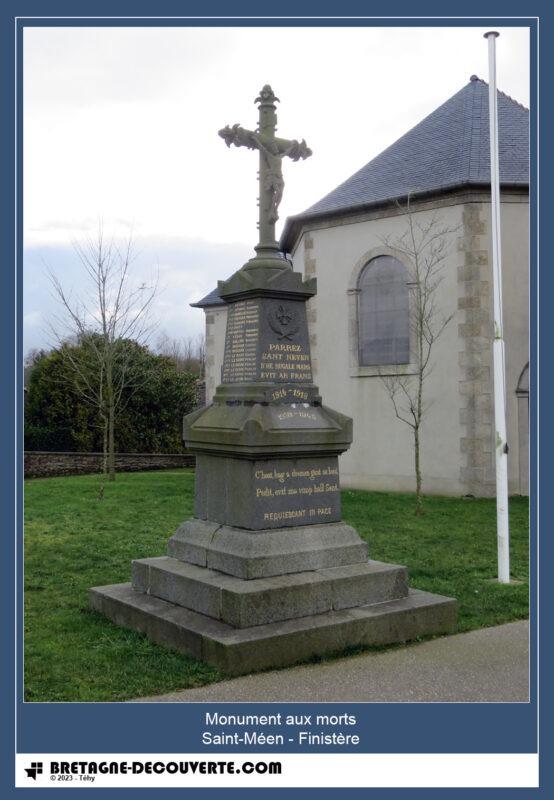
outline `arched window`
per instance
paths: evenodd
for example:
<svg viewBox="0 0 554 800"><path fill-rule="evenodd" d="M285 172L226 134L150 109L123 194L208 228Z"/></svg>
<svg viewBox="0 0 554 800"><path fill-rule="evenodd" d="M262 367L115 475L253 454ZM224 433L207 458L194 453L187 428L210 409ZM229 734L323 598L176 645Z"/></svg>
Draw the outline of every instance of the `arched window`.
<svg viewBox="0 0 554 800"><path fill-rule="evenodd" d="M387 255L374 258L362 270L358 284L358 326L359 362L360 366L407 364L410 360L409 325L409 295L407 271L403 264L395 258Z"/></svg>

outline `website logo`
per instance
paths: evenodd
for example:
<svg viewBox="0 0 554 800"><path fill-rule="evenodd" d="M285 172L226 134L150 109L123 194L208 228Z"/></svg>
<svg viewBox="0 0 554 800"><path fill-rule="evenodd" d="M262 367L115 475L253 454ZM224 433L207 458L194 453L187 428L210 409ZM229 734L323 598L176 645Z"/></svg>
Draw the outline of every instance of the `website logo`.
<svg viewBox="0 0 554 800"><path fill-rule="evenodd" d="M25 768L25 773L26 771L28 777L36 781L36 776L43 773L43 762L31 762L30 768Z"/></svg>

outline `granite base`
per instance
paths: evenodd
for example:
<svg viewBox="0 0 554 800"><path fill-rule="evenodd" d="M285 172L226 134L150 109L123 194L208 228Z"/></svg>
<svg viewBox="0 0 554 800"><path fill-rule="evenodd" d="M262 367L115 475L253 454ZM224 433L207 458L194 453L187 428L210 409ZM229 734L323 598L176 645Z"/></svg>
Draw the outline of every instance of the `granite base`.
<svg viewBox="0 0 554 800"><path fill-rule="evenodd" d="M238 675L270 668L284 667L313 658L340 652L344 649L409 641L423 635L452 633L456 630L457 602L453 599L411 589L406 597L387 602L334 611L246 628L236 628L224 622L133 589L130 582L90 589L90 600L92 607L119 625L144 633L155 642L212 665L228 674Z"/></svg>

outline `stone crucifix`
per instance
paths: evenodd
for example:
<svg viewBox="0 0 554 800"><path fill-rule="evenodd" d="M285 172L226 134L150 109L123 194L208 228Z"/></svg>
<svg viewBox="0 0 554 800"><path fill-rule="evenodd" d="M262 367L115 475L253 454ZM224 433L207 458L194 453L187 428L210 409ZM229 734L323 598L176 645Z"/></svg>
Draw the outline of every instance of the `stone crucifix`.
<svg viewBox="0 0 554 800"><path fill-rule="evenodd" d="M307 158L312 154L305 141L287 140L275 136L277 119L275 102L279 101L270 86L266 84L255 101L259 106L259 124L256 131L247 130L239 125L227 126L219 131L219 135L224 139L229 148L231 144L259 150L260 158L259 181L260 185L259 208L259 221L260 241L256 250L275 249L277 245L275 238L275 224L278 219L278 208L283 194L284 182L282 175L282 160L286 155L295 161Z"/></svg>

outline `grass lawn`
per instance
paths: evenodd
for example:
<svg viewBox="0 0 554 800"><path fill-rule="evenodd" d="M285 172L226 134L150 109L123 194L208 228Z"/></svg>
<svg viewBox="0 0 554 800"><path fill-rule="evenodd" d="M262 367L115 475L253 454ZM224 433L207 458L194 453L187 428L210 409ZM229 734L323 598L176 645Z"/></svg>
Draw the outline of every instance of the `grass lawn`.
<svg viewBox="0 0 554 800"><path fill-rule="evenodd" d="M27 701L116 701L210 683L223 677L217 670L153 644L141 635L117 627L87 607L87 589L93 586L129 581L131 559L165 554L166 541L181 521L193 514L194 472L184 471L120 474L115 483L105 485L104 499L98 499L99 476L86 476L28 480L25 485L25 684ZM510 502L512 576L522 583L508 586L496 584L496 533L495 500L426 497L426 516L415 517L412 495L343 491L343 516L369 543L371 558L408 565L413 587L456 597L460 602L459 630L463 631L526 617L528 612L528 500L514 497Z"/></svg>

